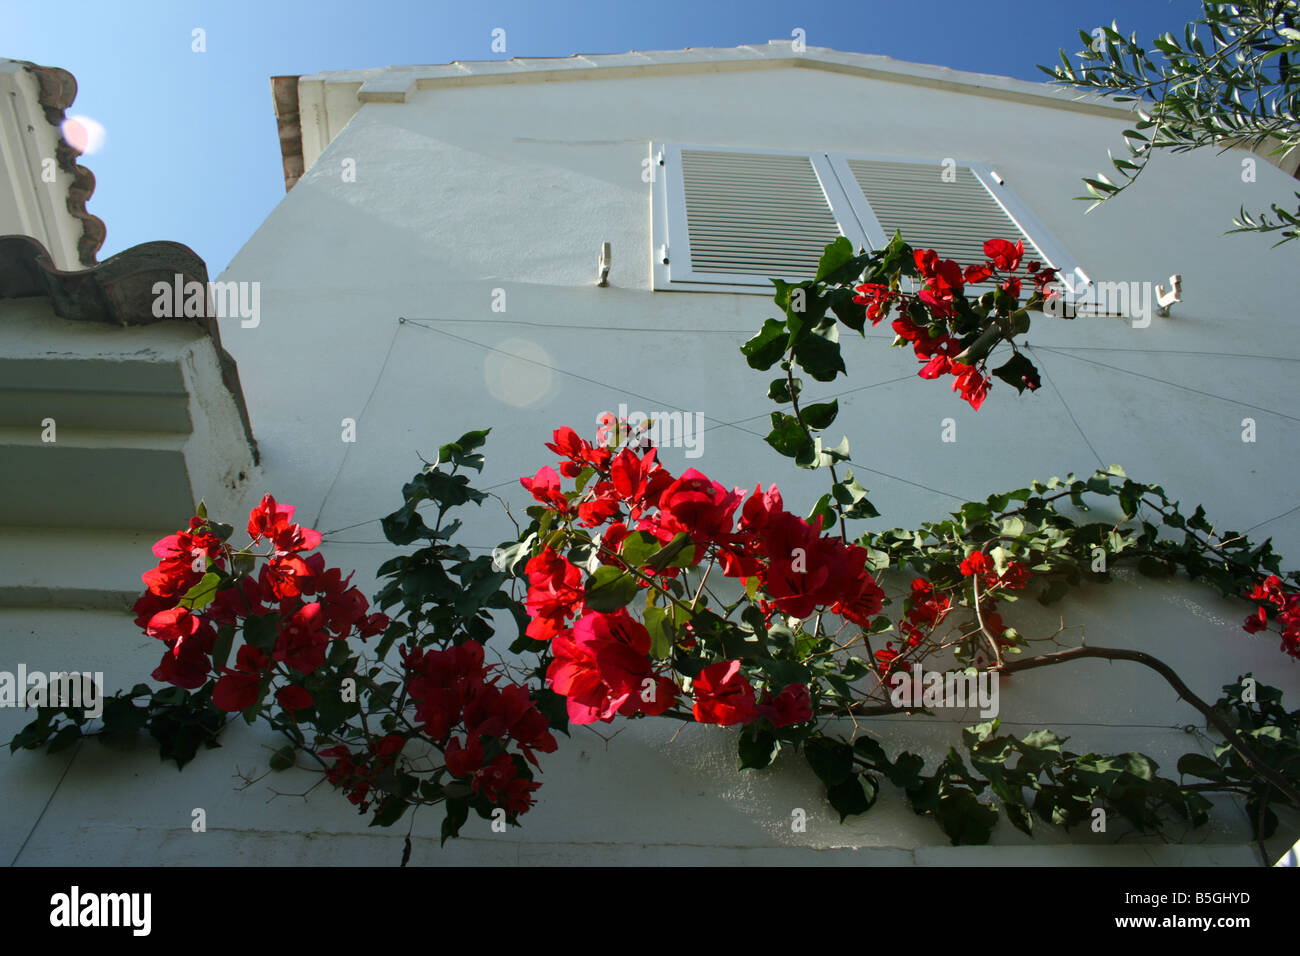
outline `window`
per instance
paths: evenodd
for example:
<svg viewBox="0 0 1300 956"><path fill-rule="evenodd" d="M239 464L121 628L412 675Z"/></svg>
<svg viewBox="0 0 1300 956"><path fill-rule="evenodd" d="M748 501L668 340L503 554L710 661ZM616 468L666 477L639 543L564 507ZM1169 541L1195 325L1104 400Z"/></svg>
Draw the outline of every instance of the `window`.
<svg viewBox="0 0 1300 956"><path fill-rule="evenodd" d="M843 234L857 247L880 248L898 230L913 247L934 249L966 266L984 260L982 242L990 237L1024 241L1026 261L1036 258L1058 269L1071 293L1088 280L1071 257L989 166L982 164L858 155L657 144L653 149L654 179L653 249L655 290L771 293L770 277L796 281L812 278L824 246Z"/></svg>

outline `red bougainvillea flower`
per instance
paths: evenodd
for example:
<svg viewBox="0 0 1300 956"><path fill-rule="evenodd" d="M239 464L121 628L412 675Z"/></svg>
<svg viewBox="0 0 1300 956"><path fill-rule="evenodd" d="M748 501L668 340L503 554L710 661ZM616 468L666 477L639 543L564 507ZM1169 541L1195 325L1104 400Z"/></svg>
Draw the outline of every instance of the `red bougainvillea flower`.
<svg viewBox="0 0 1300 956"><path fill-rule="evenodd" d="M611 614L587 611L575 624L571 632L560 633L551 644L555 656L546 677L555 692L565 696L571 723L582 724L612 720L615 714L629 716L638 712L656 716L669 708L677 697L677 688L668 679L654 675L648 654L651 643L648 630L623 609Z"/></svg>
<svg viewBox="0 0 1300 956"><path fill-rule="evenodd" d="M940 333L932 336L928 328L917 325L908 315L904 315L892 322L892 327L899 337L912 344L916 356L921 359L928 360L950 338L946 334Z"/></svg>
<svg viewBox="0 0 1300 956"><path fill-rule="evenodd" d="M956 377L953 387L953 391L959 391L963 399L967 400L973 409L977 410L982 406L992 382L976 368L962 363L954 362L951 367L952 374Z"/></svg>
<svg viewBox="0 0 1300 956"><path fill-rule="evenodd" d="M718 662L707 666L693 682L694 701L693 714L698 722L725 726L747 723L755 718L758 714L754 689L742 672L740 660Z"/></svg>
<svg viewBox="0 0 1300 956"><path fill-rule="evenodd" d="M993 572L994 566L992 559L981 551L975 551L960 563L960 570L963 576L972 576L976 575L985 576Z"/></svg>
<svg viewBox="0 0 1300 956"><path fill-rule="evenodd" d="M765 528L773 516L784 512L783 501L779 490L775 483L764 493L760 483L752 494L745 502L742 510L741 523L742 530L760 531Z"/></svg>
<svg viewBox="0 0 1300 956"><path fill-rule="evenodd" d="M143 573L141 577L150 593L160 598L168 598L173 606L187 591L203 577L203 572L194 570L194 560L184 555L163 560L155 567Z"/></svg>
<svg viewBox="0 0 1300 956"><path fill-rule="evenodd" d="M998 580L1001 585L1010 590L1022 590L1028 586L1032 575L1027 567L1015 561L1010 561Z"/></svg>
<svg viewBox="0 0 1300 956"><path fill-rule="evenodd" d="M157 612L149 621L145 631L148 635L164 641L170 648L178 639L196 634L202 622L198 616L193 614L187 609L178 607Z"/></svg>
<svg viewBox="0 0 1300 956"><path fill-rule="evenodd" d="M1275 575L1269 575L1261 582L1257 583L1247 597L1259 603L1255 611L1244 620L1243 629L1252 634L1269 629L1270 610L1275 617L1282 640L1281 649L1293 657L1300 658L1300 594L1285 591L1282 579Z"/></svg>
<svg viewBox="0 0 1300 956"><path fill-rule="evenodd" d="M230 713L241 711L258 703L260 699L259 689L264 673L272 666L263 651L246 644L238 649L236 669L225 668L225 673L217 682L213 691L213 703L217 708Z"/></svg>
<svg viewBox="0 0 1300 956"><path fill-rule="evenodd" d="M600 444L594 446L586 442L571 428L563 427L554 431L553 440L545 446L567 460L561 464L560 472L566 477L576 478L584 468L591 467L602 473L607 472L612 455L611 449Z"/></svg>
<svg viewBox="0 0 1300 956"><path fill-rule="evenodd" d="M664 489L658 501L658 524L670 537L682 532L687 533L695 542L705 544L725 541L731 536L734 520L734 515L745 495L740 489L728 490L723 486L694 469L689 469L678 479Z"/></svg>
<svg viewBox="0 0 1300 956"><path fill-rule="evenodd" d="M548 545L542 552L528 561L525 567L529 582L529 589L526 606L532 619L526 631L527 636L538 641L552 640L565 626L566 620L574 616L583 597L581 569L573 565Z"/></svg>
<svg viewBox="0 0 1300 956"><path fill-rule="evenodd" d="M532 478L524 477L520 479L521 485L532 494L536 500L563 515L567 514L569 509L568 502L560 488L560 477L554 469L544 465Z"/></svg>
<svg viewBox="0 0 1300 956"><path fill-rule="evenodd" d="M970 285L978 284L984 281L990 277L992 273L992 263L983 263L983 264L968 266L964 271L964 278L966 283Z"/></svg>
<svg viewBox="0 0 1300 956"><path fill-rule="evenodd" d="M475 683L468 692L462 718L469 731L471 743L486 735L502 740L513 739L518 743L525 758L536 766L537 761L532 752L552 753L558 746L549 731L549 721L535 706L527 687L515 684L498 687L493 682Z"/></svg>
<svg viewBox="0 0 1300 956"><path fill-rule="evenodd" d="M484 757L483 749L480 742L475 738L470 739L467 746L463 749L458 737L452 737L444 752L445 764L449 773L454 777L463 778L470 776L482 768Z"/></svg>
<svg viewBox="0 0 1300 956"><path fill-rule="evenodd" d="M423 722L426 734L435 742L446 741L453 727L461 721L465 704L485 682L484 655L482 645L470 640L443 650L400 649L406 671L408 692L416 707L416 717Z"/></svg>
<svg viewBox="0 0 1300 956"><path fill-rule="evenodd" d="M954 314L955 297L963 292L964 276L961 268L955 261L948 259L939 260L932 250L925 250L917 255L917 263L925 274L926 285L916 296L928 306L935 315L946 318Z"/></svg>
<svg viewBox="0 0 1300 956"><path fill-rule="evenodd" d="M839 601L831 606L831 612L839 615L861 627L869 627L872 618L883 610L885 595L872 576L863 569L856 582L856 595L850 599Z"/></svg>
<svg viewBox="0 0 1300 956"><path fill-rule="evenodd" d="M990 239L983 244L984 252L999 270L1006 272L1013 272L1018 268L1024 253L1023 241L1019 241L1014 245L1003 239Z"/></svg>
<svg viewBox="0 0 1300 956"><path fill-rule="evenodd" d="M1246 618L1242 628L1249 633L1256 633L1262 630L1268 629L1268 618L1266 609L1261 606L1256 611Z"/></svg>
<svg viewBox="0 0 1300 956"><path fill-rule="evenodd" d="M910 606L906 613L907 619L917 626L936 626L950 610L950 601L947 595L934 590L932 585L924 579L916 578L911 582Z"/></svg>
<svg viewBox="0 0 1300 956"><path fill-rule="evenodd" d="M773 699L765 693L763 702L757 706L758 715L766 718L778 729L811 720L813 715L808 688L803 684L791 684L786 687Z"/></svg>
<svg viewBox="0 0 1300 956"><path fill-rule="evenodd" d="M610 466L610 476L617 496L630 505L631 517L637 520L647 509L658 506L661 493L672 481L672 476L655 462L656 450L651 448L643 457L638 457L632 449L624 448L613 460Z"/></svg>
<svg viewBox="0 0 1300 956"><path fill-rule="evenodd" d="M533 804L531 793L539 788L541 784L522 777L513 757L509 754L503 753L495 757L489 765L475 773L472 783L474 791L494 805L504 807L509 813L518 814L526 812Z"/></svg>
<svg viewBox="0 0 1300 956"><path fill-rule="evenodd" d="M1035 290L1048 299L1059 296L1061 292L1054 286L1059 270L1048 268L1036 271L1031 269Z"/></svg>
<svg viewBox="0 0 1300 956"><path fill-rule="evenodd" d="M561 472L565 477L575 478L589 462L593 451L592 447L571 428L563 427L554 432L553 441L546 444L547 449L569 460L561 465Z"/></svg>
<svg viewBox="0 0 1300 956"><path fill-rule="evenodd" d="M767 516L754 547L767 562L767 567L760 571L760 577L774 604L784 613L797 618L807 617L818 607L839 604L851 619L864 617L875 604L875 583L865 571L867 552L859 546L845 546L838 538L821 536L821 517L817 517L811 524L787 512Z"/></svg>
<svg viewBox="0 0 1300 956"><path fill-rule="evenodd" d="M212 667L210 655L216 641L216 632L205 620L193 634L179 637L164 654L158 667L150 675L156 680L187 689L196 689L206 684Z"/></svg>
<svg viewBox="0 0 1300 956"><path fill-rule="evenodd" d="M331 636L324 629L325 620L319 602L302 605L287 621L282 621L279 634L271 656L274 660L283 662L305 674L310 674L324 663L326 650Z"/></svg>
<svg viewBox="0 0 1300 956"><path fill-rule="evenodd" d="M613 483L608 481L601 481L592 486L578 508L579 521L582 526L592 528L603 524L616 515L621 517L620 502Z"/></svg>
<svg viewBox="0 0 1300 956"><path fill-rule="evenodd" d="M1265 578L1263 582L1257 583L1248 596L1250 600L1266 602L1280 608L1284 606L1285 600L1281 588L1281 579L1275 575L1270 575Z"/></svg>
<svg viewBox="0 0 1300 956"><path fill-rule="evenodd" d="M183 561L191 565L191 570L201 574L206 565L206 559L210 558L219 564L223 564L222 541L208 529L207 521L199 516L195 516L190 519L189 529L167 536L155 543L153 553L163 561Z"/></svg>
<svg viewBox="0 0 1300 956"><path fill-rule="evenodd" d="M314 700L309 692L304 688L294 685L289 685L280 689L276 695L276 699L285 710L294 712L314 707Z"/></svg>
<svg viewBox="0 0 1300 956"><path fill-rule="evenodd" d="M893 299L889 286L873 283L864 283L856 287L857 294L852 301L858 304L868 305L867 316L874 327L888 314Z"/></svg>
<svg viewBox="0 0 1300 956"><path fill-rule="evenodd" d="M310 584L312 575L307 563L294 553L274 556L263 565L260 573L259 582L271 592L277 600L299 597Z"/></svg>
<svg viewBox="0 0 1300 956"><path fill-rule="evenodd" d="M320 543L321 534L313 530L301 527L291 521L295 506L278 504L272 495L266 494L257 507L251 511L247 530L254 544L263 537L270 539L278 552L293 552L314 550Z"/></svg>
<svg viewBox="0 0 1300 956"><path fill-rule="evenodd" d="M950 372L954 366L953 358L963 350L959 340L953 337L948 337L938 341L929 360L917 374L921 377L928 380L932 380Z"/></svg>

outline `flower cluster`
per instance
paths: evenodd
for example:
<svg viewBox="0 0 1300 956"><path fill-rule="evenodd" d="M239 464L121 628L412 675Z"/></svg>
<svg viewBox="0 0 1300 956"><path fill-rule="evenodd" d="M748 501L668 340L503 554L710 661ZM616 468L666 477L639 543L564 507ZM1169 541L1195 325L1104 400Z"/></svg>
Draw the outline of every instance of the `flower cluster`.
<svg viewBox="0 0 1300 956"><path fill-rule="evenodd" d="M448 772L457 779L469 780L474 793L514 814L526 812L532 805L531 793L541 785L532 781L522 760L538 766L534 752L553 753L558 747L549 730L549 723L533 702L527 687L512 683L500 684L495 666L484 664L484 650L478 642L472 640L441 650L402 647L408 692L427 737L442 749ZM518 756L506 751L510 741L518 747Z"/></svg>
<svg viewBox="0 0 1300 956"><path fill-rule="evenodd" d="M1022 240L1014 244L1002 239L992 239L984 242L985 262L963 268L952 259L941 259L933 249L914 249L913 260L923 284L914 298L926 307L934 323L920 326L904 308L891 324L897 336L896 344L910 344L923 365L917 375L930 381L949 374L954 377L953 389L976 410L982 406L992 382L984 372L983 356L974 364L958 361L963 352L962 336L951 334L949 320L957 317L957 300L964 295L967 286L996 280L998 289L1017 300L1022 292L1022 279L1016 273L1020 268L1024 252ZM867 306L867 318L874 326L887 317L895 304L905 304L909 297L879 283L863 283L856 286L854 302ZM1052 286L1058 271L1044 267L1036 260L1025 263L1025 269L1037 292L1047 298L1054 294ZM1024 377L1023 385L1032 390L1040 386L1037 374Z"/></svg>
<svg viewBox="0 0 1300 956"><path fill-rule="evenodd" d="M406 740L398 735L389 735L371 742L365 751L353 751L346 745L340 745L320 751L320 757L336 759L334 765L326 770L326 777L330 783L343 789L349 800L363 813L370 807L368 797L375 779L392 765L405 746Z"/></svg>
<svg viewBox="0 0 1300 956"><path fill-rule="evenodd" d="M380 633L390 624L385 614L369 613L369 601L336 568L327 568L322 555L301 556L319 545L321 534L292 522L294 509L266 495L249 516L250 548L262 543L271 546L257 574L231 575L230 549L205 517L192 517L189 529L161 539L153 548L160 564L141 575L149 590L135 603L136 623L168 647L153 678L188 690L202 687L210 679L219 627L232 630L254 619L274 636L265 646L241 645L233 668L224 666L213 690L213 704L228 712L241 711L262 701L277 663L305 676L322 666L330 642L356 634L363 639ZM310 694L299 686L282 688L276 699L290 713L314 706Z"/></svg>
<svg viewBox="0 0 1300 956"><path fill-rule="evenodd" d="M1279 576L1269 575L1246 596L1257 603L1257 611L1246 618L1242 628L1252 634L1269 628L1269 617L1276 619L1282 638L1281 649L1293 657L1300 658L1300 593L1284 591Z"/></svg>
<svg viewBox="0 0 1300 956"><path fill-rule="evenodd" d="M641 455L628 446L605 460L570 428L560 428L547 446L565 457L559 472L576 476L590 468L582 492L562 493L556 471L548 467L520 482L555 519L574 521L583 528L605 527L599 539L598 563L626 571L643 587L672 578L711 555L724 576L736 578L750 588L768 619L777 611L800 620L823 608L865 628L883 607L885 595L866 568L866 550L822 533L820 516L810 522L785 510L778 488L729 489L694 468L675 478L656 461L653 447ZM566 698L570 721L580 724L612 720L615 715L662 714L675 703L682 691L665 662L655 665L648 628L624 610L587 607L583 571L548 543L527 562L529 638L550 642L553 659L546 676L552 688ZM708 665L692 680L693 715L700 722L729 725L765 718L778 728L811 720L812 710L806 685L796 684L764 690L761 699L738 660L722 660ZM633 542L663 547L679 541L679 557L673 562L644 563L644 551L628 551ZM679 639L683 646L694 640L684 625Z"/></svg>

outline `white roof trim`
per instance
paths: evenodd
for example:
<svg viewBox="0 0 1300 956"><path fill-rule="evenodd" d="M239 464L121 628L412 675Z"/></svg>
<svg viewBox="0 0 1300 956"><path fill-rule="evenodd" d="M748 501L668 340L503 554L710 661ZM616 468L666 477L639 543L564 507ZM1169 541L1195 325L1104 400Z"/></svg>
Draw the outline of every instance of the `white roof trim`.
<svg viewBox="0 0 1300 956"><path fill-rule="evenodd" d="M560 78L574 78L588 71L659 69L668 72L686 67L685 72L716 72L721 67L752 68L760 66L802 67L851 73L880 79L953 89L1001 98L1026 99L1062 108L1116 115L1130 115L1131 108L1097 96L1080 96L1053 85L896 60L882 55L841 52L827 48L809 46L802 52L795 52L791 40L773 40L762 46L748 45L731 48L692 48L668 51L635 51L618 54L574 55L569 57L474 61L425 66L400 66L354 71L331 71L301 76L299 82L360 83L359 102L401 102L414 90L498 82L537 82Z"/></svg>
<svg viewBox="0 0 1300 956"><path fill-rule="evenodd" d="M1123 119L1132 116L1132 106L1057 86L898 60L881 55L844 52L813 46L796 53L791 40L773 40L764 45L586 55L565 57L456 62L441 65L397 66L362 70L322 72L298 77L304 170L308 168L364 103L401 104L415 91L506 83L542 82L621 78L654 73L670 75L778 68L808 68Z"/></svg>

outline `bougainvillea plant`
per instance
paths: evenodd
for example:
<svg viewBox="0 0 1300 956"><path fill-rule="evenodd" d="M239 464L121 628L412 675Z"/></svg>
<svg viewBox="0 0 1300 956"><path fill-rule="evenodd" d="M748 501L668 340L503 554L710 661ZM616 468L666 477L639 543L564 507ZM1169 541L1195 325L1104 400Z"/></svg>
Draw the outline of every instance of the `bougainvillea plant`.
<svg viewBox="0 0 1300 956"><path fill-rule="evenodd" d="M916 813L932 815L953 843L986 843L1001 811L1026 834L1040 821L1070 828L1104 808L1143 832L1159 831L1170 817L1198 826L1208 818L1208 791L1244 796L1260 841L1275 830L1279 805L1300 809L1300 713L1283 710L1280 692L1239 676L1213 705L1196 697L1169 665L1142 651L1085 646L1026 654L1060 635L1024 635L1008 619L1017 600L1059 601L1076 584L1107 581L1125 563L1148 575L1184 574L1255 605L1243 629L1277 631L1284 653L1300 658L1300 580L1282 572L1272 547L1215 530L1200 507L1187 517L1159 485L1137 483L1115 465L1085 479L1067 475L966 503L941 521L849 537L848 521L879 516L851 472L848 439L830 448L820 438L839 413L836 402L802 404L799 371L823 382L845 373L837 332L891 321L898 345L911 345L925 380L952 376L952 391L979 410L999 380L1022 392L1039 387L1039 373L1017 343L1034 311L1059 292L1054 271L1024 259L1023 245L992 239L984 261L963 266L895 239L884 249L857 256L844 238L828 246L814 280L774 284L783 319L770 319L741 350L753 369L781 368L767 395L778 404L766 442L801 468L828 469L831 485L805 517L790 508L775 484L729 489L694 468L676 476L660 463L643 427L606 418L593 442L562 426L545 446L557 459L520 483L531 494L530 523L489 558L452 543L460 521L445 519L453 509L488 498L461 471L482 468L485 431L467 433L403 488L404 505L382 522L393 545L424 544L380 566L379 612L318 554L319 535L292 522L293 509L266 497L249 517L247 546L230 546L232 529L198 514L187 529L158 542L136 623L166 646L154 679L172 686L156 693L143 684L108 701L98 731L75 709L43 708L10 746L58 750L88 731L111 737L147 728L181 766L235 714L266 721L289 740L271 764L281 770L305 755L377 825L392 825L413 805L445 804L443 840L459 831L470 811L515 822L536 800L538 759L569 726L654 717L736 728L741 769L767 768L783 747L803 753L841 819L870 810L885 780L903 790ZM997 718L965 730L969 763L953 748L932 772L910 751L891 756L862 726L872 715L929 713L929 697L900 700L894 692L922 670L1004 675L1094 657L1155 669L1222 739L1211 758L1197 751L1181 758L1176 781L1143 754L1074 754L1051 731L1001 735ZM484 648L503 618L512 615L519 633L505 657L490 665ZM906 583L892 591L882 585L886 571ZM432 528L419 508L437 510Z"/></svg>

